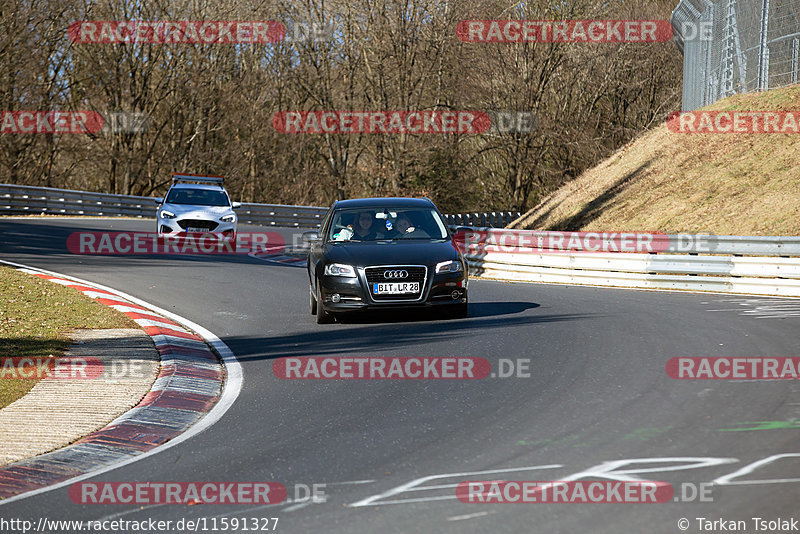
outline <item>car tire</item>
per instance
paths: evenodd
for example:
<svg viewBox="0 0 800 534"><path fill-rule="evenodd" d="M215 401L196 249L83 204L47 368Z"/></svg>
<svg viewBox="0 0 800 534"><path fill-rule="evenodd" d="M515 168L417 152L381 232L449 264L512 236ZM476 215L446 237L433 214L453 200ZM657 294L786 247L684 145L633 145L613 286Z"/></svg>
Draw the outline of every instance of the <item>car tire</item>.
<svg viewBox="0 0 800 534"><path fill-rule="evenodd" d="M332 314L326 311L319 301L315 301L317 302L316 309L316 324L330 324L334 322L335 318ZM319 291L316 293L321 294Z"/></svg>
<svg viewBox="0 0 800 534"><path fill-rule="evenodd" d="M317 313L317 303L316 299L314 295L313 289L309 286L309 301L310 311L311 315L316 315Z"/></svg>

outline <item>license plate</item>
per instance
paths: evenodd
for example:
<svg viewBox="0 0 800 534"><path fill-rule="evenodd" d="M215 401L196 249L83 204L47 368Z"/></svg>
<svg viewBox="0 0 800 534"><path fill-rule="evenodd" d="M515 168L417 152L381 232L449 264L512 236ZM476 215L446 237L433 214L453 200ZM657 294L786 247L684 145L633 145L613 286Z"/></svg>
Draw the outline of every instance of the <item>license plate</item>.
<svg viewBox="0 0 800 534"><path fill-rule="evenodd" d="M205 228L201 228L187 227L186 231L189 233L204 233L209 232L209 229Z"/></svg>
<svg viewBox="0 0 800 534"><path fill-rule="evenodd" d="M396 294L419 293L419 282L394 282L392 283L377 283L373 284L373 294L377 295L386 294Z"/></svg>

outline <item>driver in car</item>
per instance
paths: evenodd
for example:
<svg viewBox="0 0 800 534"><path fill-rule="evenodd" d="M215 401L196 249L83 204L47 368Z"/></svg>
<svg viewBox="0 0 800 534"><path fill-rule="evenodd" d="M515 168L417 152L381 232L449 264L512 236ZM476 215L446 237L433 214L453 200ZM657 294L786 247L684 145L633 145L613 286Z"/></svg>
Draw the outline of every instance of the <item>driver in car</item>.
<svg viewBox="0 0 800 534"><path fill-rule="evenodd" d="M351 241L364 241L375 240L377 237L377 233L373 230L374 216L371 212L360 212L357 216L354 222L353 234L350 238Z"/></svg>

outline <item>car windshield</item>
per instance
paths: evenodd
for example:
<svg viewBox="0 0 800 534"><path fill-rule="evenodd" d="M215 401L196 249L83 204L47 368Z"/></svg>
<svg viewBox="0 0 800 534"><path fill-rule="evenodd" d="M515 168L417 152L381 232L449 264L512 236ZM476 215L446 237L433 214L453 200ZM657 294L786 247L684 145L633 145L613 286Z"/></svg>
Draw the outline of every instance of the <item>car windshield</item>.
<svg viewBox="0 0 800 534"><path fill-rule="evenodd" d="M225 192L221 190L198 189L186 188L174 188L169 193L165 203L187 205L218 206L229 206L229 200Z"/></svg>
<svg viewBox="0 0 800 534"><path fill-rule="evenodd" d="M436 210L427 208L363 208L340 210L334 212L332 223L328 235L328 239L335 242L403 240L439 240L447 238L447 231L444 223Z"/></svg>

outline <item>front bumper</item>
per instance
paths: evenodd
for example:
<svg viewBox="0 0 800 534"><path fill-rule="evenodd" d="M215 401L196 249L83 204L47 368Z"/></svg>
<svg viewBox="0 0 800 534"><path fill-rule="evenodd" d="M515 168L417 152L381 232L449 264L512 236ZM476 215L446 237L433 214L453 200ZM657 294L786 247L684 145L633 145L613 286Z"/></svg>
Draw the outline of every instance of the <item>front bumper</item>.
<svg viewBox="0 0 800 534"><path fill-rule="evenodd" d="M205 219L189 218L182 218L179 216L174 219L167 219L159 217L157 220L157 233L162 234L185 235L189 233L189 229L193 228L197 228L201 229L203 233L212 233L228 237L233 237L236 232L236 222L224 222L209 218Z"/></svg>
<svg viewBox="0 0 800 534"><path fill-rule="evenodd" d="M357 278L349 278L334 276L321 276L320 281L321 303L325 311L340 313L369 309L395 309L446 306L450 306L467 303L468 277L464 272L436 274L427 278L422 289L421 296L402 300L375 300L369 288L363 269L359 269ZM433 267L428 267L430 273Z"/></svg>

